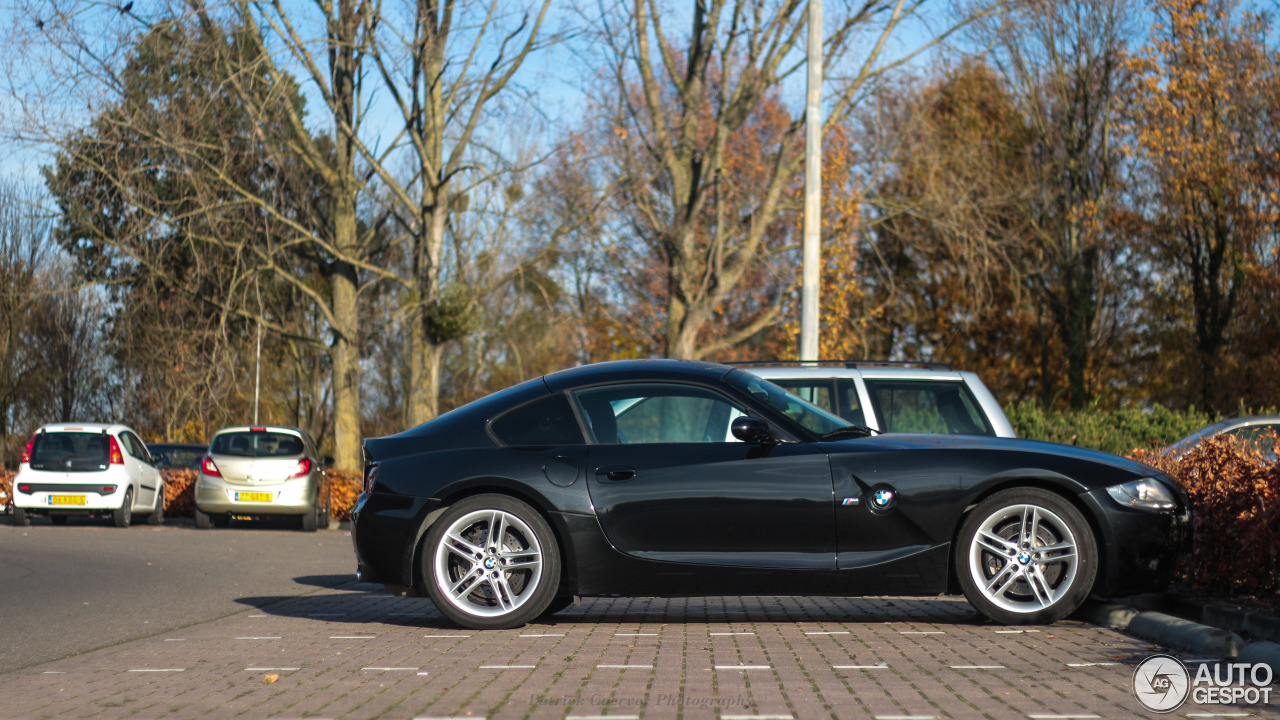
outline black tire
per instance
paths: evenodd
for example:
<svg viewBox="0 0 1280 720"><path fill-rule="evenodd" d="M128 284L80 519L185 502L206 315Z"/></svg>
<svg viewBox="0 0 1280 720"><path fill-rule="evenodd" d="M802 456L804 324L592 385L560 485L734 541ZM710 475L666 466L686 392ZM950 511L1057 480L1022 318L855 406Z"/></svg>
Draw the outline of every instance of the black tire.
<svg viewBox="0 0 1280 720"><path fill-rule="evenodd" d="M329 529L331 525L331 495L326 492L325 497L324 507L318 519L318 527L323 530Z"/></svg>
<svg viewBox="0 0 1280 720"><path fill-rule="evenodd" d="M1098 565L1097 541L1089 524L1072 502L1053 492L1035 488L1018 488L997 492L972 510L962 525L954 552L956 573L966 598L980 613L996 622L1009 625L1050 624L1067 616L1084 602L1093 587Z"/></svg>
<svg viewBox="0 0 1280 720"><path fill-rule="evenodd" d="M165 501L164 486L162 482L158 488L156 493L155 506L152 511L147 517L147 521L149 525L156 526L162 525L164 520L164 505Z"/></svg>
<svg viewBox="0 0 1280 720"><path fill-rule="evenodd" d="M195 508L193 512L196 528L203 530L211 529L214 526L212 520L209 514L202 512L199 508Z"/></svg>
<svg viewBox="0 0 1280 720"><path fill-rule="evenodd" d="M318 525L318 509L314 506L306 513L300 516L300 520L299 525L302 532L316 532Z"/></svg>
<svg viewBox="0 0 1280 720"><path fill-rule="evenodd" d="M130 526L132 519L133 490L129 487L126 491L121 507L112 511L112 520L115 527L126 528Z"/></svg>
<svg viewBox="0 0 1280 720"><path fill-rule="evenodd" d="M51 515L50 518L51 523L56 526L62 526L66 525L68 520L68 516L64 515Z"/></svg>
<svg viewBox="0 0 1280 720"><path fill-rule="evenodd" d="M18 527L28 527L31 523L31 516L22 508L13 507L12 512L12 525Z"/></svg>
<svg viewBox="0 0 1280 720"><path fill-rule="evenodd" d="M444 615L461 626L474 629L500 629L520 627L544 614L556 596L560 586L561 562L558 545L547 521L535 510L525 503L505 495L487 494L464 499L449 508L431 525L418 560L428 595ZM446 535L461 539L465 544L452 540L446 542Z"/></svg>

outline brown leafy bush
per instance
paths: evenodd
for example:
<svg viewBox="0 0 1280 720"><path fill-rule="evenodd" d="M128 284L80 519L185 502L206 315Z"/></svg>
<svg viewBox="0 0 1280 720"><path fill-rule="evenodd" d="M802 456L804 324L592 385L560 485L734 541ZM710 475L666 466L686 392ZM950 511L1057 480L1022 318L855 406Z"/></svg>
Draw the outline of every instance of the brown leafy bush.
<svg viewBox="0 0 1280 720"><path fill-rule="evenodd" d="M1259 452L1230 437L1220 436L1203 442L1182 458L1175 460L1152 451L1135 453L1135 458L1158 468L1180 480L1190 496L1195 542L1193 552L1184 558L1181 569L1184 581L1192 587L1209 590L1217 594L1273 593L1280 590L1280 463L1270 462Z"/></svg>
<svg viewBox="0 0 1280 720"><path fill-rule="evenodd" d="M0 509L3 509L12 500L12 481L15 475L15 472L0 469Z"/></svg>
<svg viewBox="0 0 1280 720"><path fill-rule="evenodd" d="M363 488L363 478L361 473L357 472L334 470L328 470L327 474L330 482L331 514L335 520L350 520L352 511L357 499Z"/></svg>
<svg viewBox="0 0 1280 720"><path fill-rule="evenodd" d="M192 517L194 508L194 488L197 472L191 469L172 469L163 471L165 486L165 514L177 517Z"/></svg>

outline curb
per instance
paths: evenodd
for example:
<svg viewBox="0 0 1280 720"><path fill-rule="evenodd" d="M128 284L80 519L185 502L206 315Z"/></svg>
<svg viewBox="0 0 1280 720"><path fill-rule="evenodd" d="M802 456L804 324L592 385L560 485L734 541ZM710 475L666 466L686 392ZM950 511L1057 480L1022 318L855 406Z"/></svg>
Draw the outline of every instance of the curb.
<svg viewBox="0 0 1280 720"><path fill-rule="evenodd" d="M1092 624L1119 630L1170 647L1209 657L1233 659L1242 662L1268 665L1275 674L1280 675L1280 644L1264 640L1247 642L1229 628L1216 627L1152 610L1143 611L1131 606L1117 603L1089 600L1074 614L1075 618ZM1241 616L1255 616L1251 624L1266 631L1274 623L1280 624L1280 620L1270 616L1240 611ZM1203 611L1207 617L1223 617L1209 612L1208 606ZM1224 617L1235 618L1235 614L1227 613ZM1230 622L1243 622L1242 617Z"/></svg>
<svg viewBox="0 0 1280 720"><path fill-rule="evenodd" d="M1183 648L1199 655L1224 658L1236 658L1245 643L1240 636L1232 632L1153 611L1139 612L1133 619L1127 629L1130 633L1166 646Z"/></svg>

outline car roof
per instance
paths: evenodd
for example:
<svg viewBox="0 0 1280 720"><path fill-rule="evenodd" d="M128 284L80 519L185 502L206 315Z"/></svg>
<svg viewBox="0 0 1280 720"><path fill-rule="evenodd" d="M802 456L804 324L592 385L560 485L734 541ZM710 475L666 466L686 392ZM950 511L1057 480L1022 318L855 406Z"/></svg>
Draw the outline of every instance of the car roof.
<svg viewBox="0 0 1280 720"><path fill-rule="evenodd" d="M231 426L220 429L215 433L215 437L226 433L235 432L279 432L290 433L298 435L305 435L305 431L297 427L281 426L260 425Z"/></svg>
<svg viewBox="0 0 1280 720"><path fill-rule="evenodd" d="M827 365L805 366L741 365L741 369L766 378L837 378L841 377L890 378L932 381L958 381L970 372L937 368L915 368L880 366L872 366L855 368Z"/></svg>
<svg viewBox="0 0 1280 720"><path fill-rule="evenodd" d="M70 422L68 423L53 423L44 425L36 432L108 432L114 434L126 431L134 432L127 426L115 423L110 424L104 423L80 423Z"/></svg>
<svg viewBox="0 0 1280 720"><path fill-rule="evenodd" d="M734 370L728 366L700 361L665 359L645 359L602 362L555 372L544 376L545 385L554 393L572 388L631 380L643 381L680 380L696 380L713 381L722 378Z"/></svg>
<svg viewBox="0 0 1280 720"><path fill-rule="evenodd" d="M755 368L803 368L808 370L817 369L827 370L842 369L850 370L855 369L863 370L879 368L890 368L932 371L947 371L952 369L944 363L925 361L850 360L843 361L827 360L810 361L788 360L757 360L724 363L729 366Z"/></svg>

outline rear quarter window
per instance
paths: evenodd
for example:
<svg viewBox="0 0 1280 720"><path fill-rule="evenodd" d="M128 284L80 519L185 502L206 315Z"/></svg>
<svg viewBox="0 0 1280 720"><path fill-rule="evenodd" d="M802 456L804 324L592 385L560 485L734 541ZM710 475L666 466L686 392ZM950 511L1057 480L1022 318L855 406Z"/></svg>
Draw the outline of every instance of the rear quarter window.
<svg viewBox="0 0 1280 720"><path fill-rule="evenodd" d="M567 398L562 392L527 404L510 411L491 422L490 428L494 436L506 446L561 446L585 444L584 436Z"/></svg>

